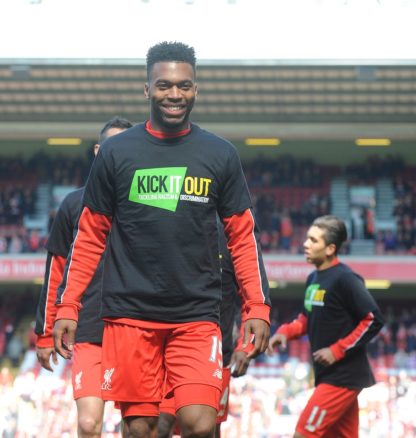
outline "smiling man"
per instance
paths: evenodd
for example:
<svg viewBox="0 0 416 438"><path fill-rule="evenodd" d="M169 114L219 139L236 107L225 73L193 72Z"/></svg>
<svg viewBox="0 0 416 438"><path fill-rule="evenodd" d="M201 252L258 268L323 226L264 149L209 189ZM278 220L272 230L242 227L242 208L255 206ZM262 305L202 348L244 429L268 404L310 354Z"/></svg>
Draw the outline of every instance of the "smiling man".
<svg viewBox="0 0 416 438"><path fill-rule="evenodd" d="M147 56L147 81L144 92L150 103L150 119L119 135L116 141L109 139L102 145L90 173L87 183L76 237L67 262L66 274L59 291L57 320L54 333L56 351L64 357L71 357L80 299L106 246L106 253L103 278L101 315L104 321L102 399L118 401L131 437L154 437L165 375L169 396L174 398L176 411L183 437L213 437L222 384L222 365L221 334L218 323L221 294L220 266L218 256L217 213L223 224L236 274L243 295L244 346L248 345L251 335L255 336L254 348L249 356L254 358L268 346L270 302L268 288L251 201L236 148L227 141L203 130L188 120L197 94L195 56L193 48L181 43L163 42L149 49Z"/></svg>
<svg viewBox="0 0 416 438"><path fill-rule="evenodd" d="M365 287L363 279L344 264L339 262L337 255L340 248L347 238L346 226L338 217L328 215L317 218L309 229L304 244L304 252L307 261L317 268L307 279L303 310L295 321L280 326L270 340L268 353L272 354L275 347L280 344L285 349L287 341L308 334L311 346L316 388L300 417L296 427L295 438L329 437L346 438L358 438L359 423L357 397L361 390L375 383L366 352L366 344L382 329L383 319L376 303Z"/></svg>

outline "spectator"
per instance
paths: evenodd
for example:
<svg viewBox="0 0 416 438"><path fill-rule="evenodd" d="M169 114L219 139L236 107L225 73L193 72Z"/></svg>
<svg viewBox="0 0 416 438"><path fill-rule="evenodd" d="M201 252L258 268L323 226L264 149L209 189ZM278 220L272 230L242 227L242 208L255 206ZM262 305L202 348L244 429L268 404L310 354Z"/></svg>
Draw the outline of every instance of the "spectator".
<svg viewBox="0 0 416 438"><path fill-rule="evenodd" d="M384 250L387 253L394 253L397 249L397 239L396 237L391 230L387 230L385 233L383 238Z"/></svg>
<svg viewBox="0 0 416 438"><path fill-rule="evenodd" d="M6 353L7 351L7 356L11 361L13 367L17 367L22 356L23 352L23 344L20 335L16 334L14 334L9 342L7 346Z"/></svg>

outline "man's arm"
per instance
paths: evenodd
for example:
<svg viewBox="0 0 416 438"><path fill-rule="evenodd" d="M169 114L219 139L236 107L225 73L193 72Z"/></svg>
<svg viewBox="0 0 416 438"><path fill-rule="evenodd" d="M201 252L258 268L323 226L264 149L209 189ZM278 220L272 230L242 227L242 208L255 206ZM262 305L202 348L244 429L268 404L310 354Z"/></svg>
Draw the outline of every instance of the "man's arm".
<svg viewBox="0 0 416 438"><path fill-rule="evenodd" d="M326 348L318 350L312 353L314 360L319 363L328 366L342 359L351 352L367 344L381 329L384 323L382 315L374 299L366 288L363 279L354 273L348 273L341 278L340 283L346 298L346 308L351 314L353 318L359 321L355 328L346 336Z"/></svg>
<svg viewBox="0 0 416 438"><path fill-rule="evenodd" d="M239 284L243 300L242 309L244 328L243 347L248 346L250 339L250 335L254 335L254 348L248 355L249 359L265 351L267 347L270 333L269 319L270 307L269 288L261 253L257 230L254 218L250 209L247 209L241 213L222 218L225 233L227 237L228 246L232 259L237 280Z"/></svg>
<svg viewBox="0 0 416 438"><path fill-rule="evenodd" d="M57 290L62 280L66 260L73 238L73 230L76 224L78 216L78 211L82 194L82 190L77 190L68 194L62 202L55 216L46 245L46 249L48 250L44 281L37 308L35 333L38 335L36 347L37 355L39 361L44 368L52 371L50 360L51 356L54 363L57 363L56 353L54 349L53 338L52 333L56 315L56 308L55 303L57 295Z"/></svg>
<svg viewBox="0 0 416 438"><path fill-rule="evenodd" d="M62 283L58 290L58 297L56 303L58 308L57 313L53 336L56 351L63 357L67 359L71 357L74 342L79 310L81 307L81 299L95 272L106 246L106 240L111 227L111 217L93 211L85 206L82 211L79 220L73 243L66 264Z"/></svg>
<svg viewBox="0 0 416 438"><path fill-rule="evenodd" d="M53 372L50 362L51 356L54 364L58 364L52 336L53 329L56 313L56 308L55 303L57 294L57 290L61 282L66 259L64 257L48 252L45 271L44 282L39 299L36 315L36 322L35 333L37 334L36 351L38 360L42 367Z"/></svg>
<svg viewBox="0 0 416 438"><path fill-rule="evenodd" d="M383 318L377 308L374 312L369 312L360 322L352 332L345 337L339 340L330 346L316 351L312 354L315 361L323 365L328 366L344 358L347 353L368 343L381 329L383 325Z"/></svg>
<svg viewBox="0 0 416 438"><path fill-rule="evenodd" d="M307 324L308 320L306 314L300 313L296 319L289 323L282 324L276 331L269 341L268 354L272 355L276 346L280 345L281 347L285 349L287 345L287 341L298 338L306 334L307 332Z"/></svg>
<svg viewBox="0 0 416 438"><path fill-rule="evenodd" d="M241 325L238 338L232 355L231 362L231 375L234 377L239 377L245 375L247 371L250 361L249 353L253 350L254 347L253 343L254 339L254 335L251 335L250 341L246 347L243 346L244 330L243 324Z"/></svg>

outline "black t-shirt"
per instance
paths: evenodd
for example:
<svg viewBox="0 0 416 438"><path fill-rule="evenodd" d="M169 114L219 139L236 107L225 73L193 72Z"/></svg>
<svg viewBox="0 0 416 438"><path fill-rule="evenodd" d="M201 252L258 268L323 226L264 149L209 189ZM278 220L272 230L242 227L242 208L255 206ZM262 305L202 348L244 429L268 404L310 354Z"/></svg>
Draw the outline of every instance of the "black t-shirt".
<svg viewBox="0 0 416 438"><path fill-rule="evenodd" d="M83 187L70 193L65 197L60 206L54 220L46 246L47 249L50 253L67 258L73 239L73 232L78 222L84 189ZM79 319L75 337L76 342L102 343L104 323L100 318L101 294L102 262L100 262L95 274L84 294L81 301L82 307L79 314Z"/></svg>
<svg viewBox="0 0 416 438"><path fill-rule="evenodd" d="M251 201L236 149L231 143L193 125L189 134L174 139L158 139L147 132L144 125L140 124L104 142L93 164L84 195L84 204L92 210L112 217L112 226L107 245L103 282L103 317L118 317L170 322L181 322L203 320L218 322L221 290L216 213L221 217L228 217L252 207Z"/></svg>
<svg viewBox="0 0 416 438"><path fill-rule="evenodd" d="M345 357L329 367L314 363L315 379L315 384L324 383L350 388L361 388L370 386L375 383L366 352L366 344L382 327L383 321L377 304L366 288L362 279L345 264L340 263L323 271L315 271L308 276L303 311L308 319L307 330L312 352L329 346L351 333L370 311L374 314L375 319L352 348L348 350Z"/></svg>

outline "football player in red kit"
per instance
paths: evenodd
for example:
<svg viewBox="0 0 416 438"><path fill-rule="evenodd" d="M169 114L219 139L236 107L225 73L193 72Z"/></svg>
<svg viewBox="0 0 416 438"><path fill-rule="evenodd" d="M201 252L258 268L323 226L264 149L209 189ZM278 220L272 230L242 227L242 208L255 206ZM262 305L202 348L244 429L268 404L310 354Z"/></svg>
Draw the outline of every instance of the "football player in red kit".
<svg viewBox="0 0 416 438"><path fill-rule="evenodd" d="M222 357L219 318L221 283L218 249L217 214L223 224L243 300L244 344L248 345L251 335L256 335L250 358L266 350L268 344L270 303L268 288L250 196L236 149L231 143L200 128L189 120L196 96L196 60L193 48L178 42L163 42L150 48L147 54L147 80L144 90L150 104L150 119L103 143L93 165L87 182L75 239L68 258L66 274L58 292L58 309L54 332L55 349L64 357L71 357L81 298L102 255L106 251L103 273L101 315L104 320L102 397L118 402L131 437L151 437L155 435L165 375L169 394L173 395L183 437L211 437L214 431L222 385Z"/></svg>
<svg viewBox="0 0 416 438"><path fill-rule="evenodd" d="M328 215L317 218L309 229L304 244L304 252L307 261L315 266L316 270L310 274L307 280L303 309L296 320L280 326L270 340L269 349L270 355L278 344L285 348L288 340L307 334L310 340L315 378L315 390L300 417L296 427L295 438L331 437L336 438L358 438L359 422L358 395L362 389L375 383L366 352L366 344L379 332L383 325L383 319L375 301L366 288L363 279L346 265L338 261L337 253L347 238L346 226L338 217Z"/></svg>
<svg viewBox="0 0 416 438"><path fill-rule="evenodd" d="M104 402L101 396L101 348L104 324L99 315L101 292L102 266L101 262L83 297L81 310L75 340L72 368L72 379L73 393L77 408L78 416L78 437L101 437L104 408ZM57 289L63 277L65 263L73 240L73 233L79 217L84 189L83 187L68 194L61 203L54 220L46 246L48 252L44 283L39 300L36 317L36 325L37 341L36 348L38 360L43 368L52 371L50 359L56 364L56 354L53 344L52 331L55 320ZM116 117L108 121L101 130L98 143L94 147L94 153L97 154L99 147L106 139L123 131L133 126L128 120Z"/></svg>

